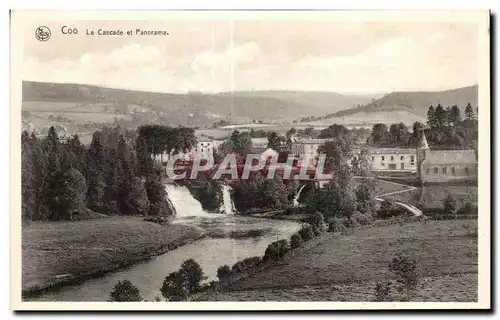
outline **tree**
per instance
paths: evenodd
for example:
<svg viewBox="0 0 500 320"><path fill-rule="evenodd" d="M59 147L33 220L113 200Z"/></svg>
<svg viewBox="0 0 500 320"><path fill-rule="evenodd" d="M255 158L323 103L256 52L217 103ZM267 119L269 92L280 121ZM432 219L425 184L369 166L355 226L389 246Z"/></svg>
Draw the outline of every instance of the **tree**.
<svg viewBox="0 0 500 320"><path fill-rule="evenodd" d="M115 302L126 302L139 301L143 301L143 298L141 297L139 289L135 286L128 280L123 280L118 282L115 286L113 290L110 294L110 301Z"/></svg>
<svg viewBox="0 0 500 320"><path fill-rule="evenodd" d="M250 153L252 146L252 142L251 138L248 133L241 133L237 130L236 130L232 132L232 133L229 140L229 147L232 152L235 152L244 155Z"/></svg>
<svg viewBox="0 0 500 320"><path fill-rule="evenodd" d="M227 283L230 278L231 274L231 270L229 266L227 265L222 265L224 266L220 266L217 270L217 276L220 282L223 284Z"/></svg>
<svg viewBox="0 0 500 320"><path fill-rule="evenodd" d="M428 121L428 125L432 128L437 127L437 124L435 110L433 106L431 105L428 110L427 115Z"/></svg>
<svg viewBox="0 0 500 320"><path fill-rule="evenodd" d="M165 299L170 300L174 300L181 301L186 299L188 293L184 276L180 270L179 271L173 272L166 276L162 284L160 291Z"/></svg>
<svg viewBox="0 0 500 320"><path fill-rule="evenodd" d="M387 135L388 130L386 125L382 123L378 123L373 126L371 135L371 139L372 143L376 145L384 143Z"/></svg>
<svg viewBox="0 0 500 320"><path fill-rule="evenodd" d="M57 216L53 216L53 220L68 219L73 219L73 213L78 213L85 207L85 199L86 183L85 178L78 170L71 168L63 174L60 181L61 186L58 198L59 208Z"/></svg>
<svg viewBox="0 0 500 320"><path fill-rule="evenodd" d="M203 271L200 265L193 259L188 259L184 261L183 260L180 271L184 278L188 292L191 293L196 292L199 288L202 280L208 279L204 275Z"/></svg>
<svg viewBox="0 0 500 320"><path fill-rule="evenodd" d="M91 144L87 152L85 166L85 174L87 181L87 204L90 209L99 212L103 211L104 200L103 202L105 184L104 181L104 173L105 157L104 148L100 140L100 135L97 131L93 136Z"/></svg>
<svg viewBox="0 0 500 320"><path fill-rule="evenodd" d="M475 119L474 118L474 111L470 103L468 103L465 109L465 117L469 120Z"/></svg>
<svg viewBox="0 0 500 320"><path fill-rule="evenodd" d="M275 132L270 132L268 136L268 145L267 147L272 149L276 151L279 151L281 148L281 142L279 137L277 133Z"/></svg>
<svg viewBox="0 0 500 320"><path fill-rule="evenodd" d="M174 214L174 213L169 206L167 200L167 193L163 184L161 181L161 176L159 173L155 173L155 174L148 176L144 185L146 192L148 198L150 203L148 214L153 215L169 216Z"/></svg>
<svg viewBox="0 0 500 320"><path fill-rule="evenodd" d="M348 134L349 130L345 127L341 125L333 124L327 128L320 131L319 138L342 138Z"/></svg>
<svg viewBox="0 0 500 320"><path fill-rule="evenodd" d="M416 288L419 282L419 270L416 257L408 251L406 252L400 252L396 254L392 260L389 265L389 270L396 275L396 281L401 285L400 290L404 292L406 296L406 301L411 301L411 295Z"/></svg>
<svg viewBox="0 0 500 320"><path fill-rule="evenodd" d="M435 110L434 117L435 117L436 127L441 128L443 128L446 124L447 115L445 110L441 104L438 104L438 105Z"/></svg>
<svg viewBox="0 0 500 320"><path fill-rule="evenodd" d="M460 110L457 105L453 105L450 110L449 114L449 122L455 126L456 126L460 123L461 119Z"/></svg>
<svg viewBox="0 0 500 320"><path fill-rule="evenodd" d="M419 145L422 133L422 129L424 128L424 125L421 123L417 121L413 124L413 131L408 142L409 146L413 147L417 147Z"/></svg>
<svg viewBox="0 0 500 320"><path fill-rule="evenodd" d="M457 217L458 207L457 200L450 194L444 199L443 200L443 210L444 214L451 215L453 215L456 221Z"/></svg>
<svg viewBox="0 0 500 320"><path fill-rule="evenodd" d="M372 181L366 180L357 187L355 192L356 196L356 203L357 211L365 215L373 216L376 206L374 198L375 194L375 189Z"/></svg>

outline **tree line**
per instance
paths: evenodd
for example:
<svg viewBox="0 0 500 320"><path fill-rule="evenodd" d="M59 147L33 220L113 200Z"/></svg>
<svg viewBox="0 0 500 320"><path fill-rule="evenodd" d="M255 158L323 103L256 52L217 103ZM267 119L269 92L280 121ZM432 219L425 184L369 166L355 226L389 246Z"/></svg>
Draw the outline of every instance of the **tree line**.
<svg viewBox="0 0 500 320"><path fill-rule="evenodd" d="M161 169L154 164L151 155L167 150L184 150L190 148L195 142L193 130L189 128L172 128L161 126L142 126L136 132L125 130L119 127L105 128L94 133L91 144L87 147L83 145L77 135L61 142L53 126L45 138L38 138L33 134L24 131L21 138L22 150L22 216L25 221L38 220L71 220L84 218L89 215L93 217L97 214L112 215L144 215L167 216L174 214L166 199L166 192L162 183Z"/></svg>
<svg viewBox="0 0 500 320"><path fill-rule="evenodd" d="M379 147L392 147L397 146L414 148L418 146L422 134L422 130L426 129L426 137L429 144L444 149L477 149L478 128L477 114L469 102L464 110L464 117L461 116L460 108L456 105L445 108L439 103L436 107L430 106L427 113L427 123L414 122L411 133L404 123L391 124L389 128L385 124L379 123L374 125L367 144Z"/></svg>

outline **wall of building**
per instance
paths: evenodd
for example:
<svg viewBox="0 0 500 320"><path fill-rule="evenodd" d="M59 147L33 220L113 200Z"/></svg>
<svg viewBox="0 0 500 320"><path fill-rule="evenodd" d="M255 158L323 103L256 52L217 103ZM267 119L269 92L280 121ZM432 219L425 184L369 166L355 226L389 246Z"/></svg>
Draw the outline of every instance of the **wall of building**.
<svg viewBox="0 0 500 320"><path fill-rule="evenodd" d="M417 159L416 152L399 152L396 148L394 152L386 152L382 153L374 152L370 152L368 155L368 159L372 166L372 170L381 171L417 171Z"/></svg>
<svg viewBox="0 0 500 320"><path fill-rule="evenodd" d="M441 164L425 163L422 164L421 179L422 182L427 182L436 183L454 181L466 180L470 180L477 179L477 164Z"/></svg>

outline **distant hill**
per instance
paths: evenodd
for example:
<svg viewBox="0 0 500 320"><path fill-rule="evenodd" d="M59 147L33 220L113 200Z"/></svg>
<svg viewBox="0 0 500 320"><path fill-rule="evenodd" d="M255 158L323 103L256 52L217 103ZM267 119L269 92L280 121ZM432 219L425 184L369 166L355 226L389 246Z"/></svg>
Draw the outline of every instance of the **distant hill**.
<svg viewBox="0 0 500 320"><path fill-rule="evenodd" d="M478 85L466 87L450 90L433 92L429 91L425 92L393 92L379 99L365 105L360 108L354 108L343 110L338 112L333 116L344 116L362 112L379 112L384 111L389 112L398 110L401 111L406 111L422 117L426 117L428 109L432 104L435 108L439 103L444 107L456 105L463 110L469 101L474 108L478 103Z"/></svg>
<svg viewBox="0 0 500 320"><path fill-rule="evenodd" d="M307 124L314 125L323 125L335 123L344 125L365 126L376 123L394 124L392 123L402 122L408 125L412 125L415 121L426 122L428 109L431 105L435 107L440 103L444 108L455 105L459 106L463 114L465 107L469 101L474 108L478 105L478 85L450 90L432 92L428 91L422 92L393 92L362 106L338 111L310 122Z"/></svg>
<svg viewBox="0 0 500 320"><path fill-rule="evenodd" d="M371 95L349 95L332 92L308 91L290 91L273 90L269 91L241 91L222 93L219 95L229 96L251 98L268 98L277 99L288 102L300 104L308 108L307 113L300 116L319 116L358 106L359 105L364 105L372 101L377 96Z"/></svg>
<svg viewBox="0 0 500 320"><path fill-rule="evenodd" d="M189 121L198 125L211 124L221 119L244 123L252 120L273 121L289 121L313 114L323 115L327 112L333 112L350 107L371 99L339 95L335 93L317 92L275 92L271 91L255 92L244 92L213 94L192 93L186 94L177 94L106 88L97 86L77 84L30 82L26 80L23 84L23 101L64 102L93 104L114 103L137 106L158 112L164 112L179 125Z"/></svg>

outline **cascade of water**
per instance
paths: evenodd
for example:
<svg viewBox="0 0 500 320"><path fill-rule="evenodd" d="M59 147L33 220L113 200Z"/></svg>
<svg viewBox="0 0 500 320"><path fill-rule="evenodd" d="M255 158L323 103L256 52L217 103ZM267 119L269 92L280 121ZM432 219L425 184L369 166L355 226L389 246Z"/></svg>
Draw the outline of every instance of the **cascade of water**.
<svg viewBox="0 0 500 320"><path fill-rule="evenodd" d="M296 195L293 200L293 203L294 207L298 207L299 203L298 200L302 191L306 185L305 183L298 191Z"/></svg>
<svg viewBox="0 0 500 320"><path fill-rule="evenodd" d="M222 189L223 201L220 211L224 213L229 215L234 214L236 210L235 209L234 203L232 200L230 192L231 188L230 187L226 185L222 185Z"/></svg>
<svg viewBox="0 0 500 320"><path fill-rule="evenodd" d="M165 184L165 187L167 194L168 199L174 208L176 213L176 217L187 217L198 216L209 217L213 215L204 211L199 201L198 201L192 196L187 187L169 184Z"/></svg>

